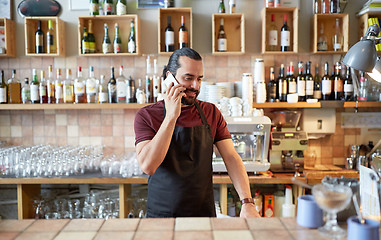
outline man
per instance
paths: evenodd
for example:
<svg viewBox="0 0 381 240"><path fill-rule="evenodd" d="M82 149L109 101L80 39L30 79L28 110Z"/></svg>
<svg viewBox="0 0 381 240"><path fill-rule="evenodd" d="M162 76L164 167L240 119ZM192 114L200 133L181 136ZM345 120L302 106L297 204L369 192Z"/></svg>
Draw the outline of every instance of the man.
<svg viewBox="0 0 381 240"><path fill-rule="evenodd" d="M240 217L259 217L251 198L250 188L247 174L241 159L234 149L230 134L227 129L226 123L218 109L213 104L196 100L200 90L201 81L203 77L203 66L201 56L191 48L181 48L172 54L166 67L163 72L166 76L173 74L179 84L171 84L164 95L164 100L141 109L137 112L134 124L136 139L136 148L137 156L140 166L145 173L150 175L148 185L147 217L216 217L214 202L212 178L212 165L213 143L217 147L223 158L231 179L243 203Z"/></svg>

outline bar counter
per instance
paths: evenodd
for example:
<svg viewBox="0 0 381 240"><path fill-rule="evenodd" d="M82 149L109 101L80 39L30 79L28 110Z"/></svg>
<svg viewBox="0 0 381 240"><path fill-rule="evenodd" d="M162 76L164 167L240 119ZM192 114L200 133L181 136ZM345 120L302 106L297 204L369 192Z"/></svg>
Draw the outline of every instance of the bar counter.
<svg viewBox="0 0 381 240"><path fill-rule="evenodd" d="M242 218L183 218L147 219L111 219L107 220L99 219L79 219L71 220L67 219L57 220L0 220L0 239L5 240L17 239L18 240L48 240L52 239L57 240L131 240L149 239L152 240L156 239L165 240L174 239L185 240L189 239L206 240L229 240L233 239L246 240L252 239L257 240L281 239L284 240L292 239L299 240L320 240L327 239L319 234L316 229L310 229L299 226L296 222L296 218L250 218L246 219Z"/></svg>

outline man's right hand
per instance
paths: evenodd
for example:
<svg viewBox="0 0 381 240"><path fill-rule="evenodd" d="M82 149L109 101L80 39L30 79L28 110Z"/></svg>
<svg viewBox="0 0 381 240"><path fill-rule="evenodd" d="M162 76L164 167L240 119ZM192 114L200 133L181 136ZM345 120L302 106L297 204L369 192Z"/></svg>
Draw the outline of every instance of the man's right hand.
<svg viewBox="0 0 381 240"><path fill-rule="evenodd" d="M181 110L181 103L182 97L186 96L186 95L183 91L187 90L186 89L186 88L179 84L175 86L174 87L172 82L170 86L167 90L166 94L164 94L164 98L166 113L166 118L168 115L169 119L176 119L180 116Z"/></svg>

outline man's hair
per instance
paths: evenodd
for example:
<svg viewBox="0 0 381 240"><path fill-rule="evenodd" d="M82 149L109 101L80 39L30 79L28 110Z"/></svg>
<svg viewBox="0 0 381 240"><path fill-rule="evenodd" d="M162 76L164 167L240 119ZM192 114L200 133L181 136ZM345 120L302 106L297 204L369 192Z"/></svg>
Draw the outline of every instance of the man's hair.
<svg viewBox="0 0 381 240"><path fill-rule="evenodd" d="M194 50L190 48L182 48L173 52L168 61L168 64L164 67L163 72L163 77L166 78L166 73L167 71L171 72L175 77L176 74L178 69L181 67L179 61L180 56L185 56L191 59L199 61L202 61L202 58L199 53Z"/></svg>

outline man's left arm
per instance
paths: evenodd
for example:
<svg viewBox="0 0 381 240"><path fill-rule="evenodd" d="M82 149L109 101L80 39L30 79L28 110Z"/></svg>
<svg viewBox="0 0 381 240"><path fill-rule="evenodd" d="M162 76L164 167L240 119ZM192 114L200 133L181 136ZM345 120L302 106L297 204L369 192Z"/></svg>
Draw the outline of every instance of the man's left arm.
<svg viewBox="0 0 381 240"><path fill-rule="evenodd" d="M232 139L225 139L215 143L215 144L219 151L225 163L228 173L237 192L241 200L247 198L252 198L248 176L242 160L236 151L233 145ZM261 217L256 210L254 203L247 203L242 205L240 217Z"/></svg>

